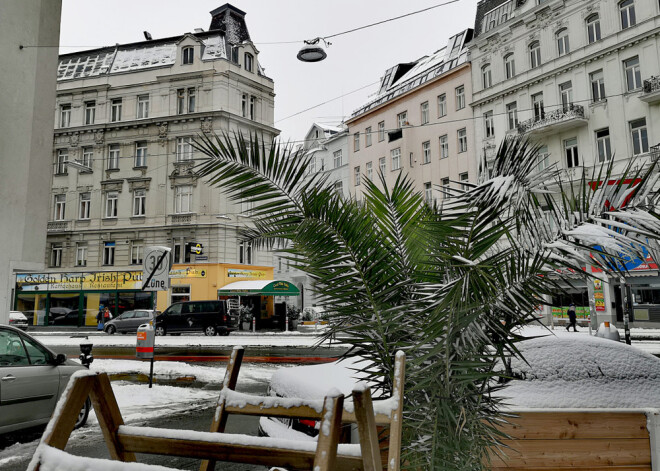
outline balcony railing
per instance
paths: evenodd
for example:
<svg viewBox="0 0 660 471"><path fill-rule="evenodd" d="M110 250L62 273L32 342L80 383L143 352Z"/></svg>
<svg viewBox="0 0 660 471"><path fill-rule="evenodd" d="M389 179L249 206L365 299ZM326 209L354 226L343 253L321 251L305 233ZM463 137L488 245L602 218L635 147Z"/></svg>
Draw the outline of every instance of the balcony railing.
<svg viewBox="0 0 660 471"><path fill-rule="evenodd" d="M643 92L640 98L641 100L651 104L660 102L660 76L653 76L649 79L644 80L643 85Z"/></svg>
<svg viewBox="0 0 660 471"><path fill-rule="evenodd" d="M172 224L187 224L191 223L193 218L193 214L189 213L185 214L174 214L170 216Z"/></svg>
<svg viewBox="0 0 660 471"><path fill-rule="evenodd" d="M519 123L517 127L518 132L522 134L534 131L540 131L552 127L553 129L559 125L572 125L577 120L586 122L584 107L580 105L571 104L557 110L546 113L542 113L541 115Z"/></svg>
<svg viewBox="0 0 660 471"><path fill-rule="evenodd" d="M649 152L651 162L656 162L659 160L660 156L660 144L656 144L658 145L652 146L650 148L650 154Z"/></svg>
<svg viewBox="0 0 660 471"><path fill-rule="evenodd" d="M69 229L69 221L49 221L47 225L47 231L48 233L55 232L61 232L68 231Z"/></svg>

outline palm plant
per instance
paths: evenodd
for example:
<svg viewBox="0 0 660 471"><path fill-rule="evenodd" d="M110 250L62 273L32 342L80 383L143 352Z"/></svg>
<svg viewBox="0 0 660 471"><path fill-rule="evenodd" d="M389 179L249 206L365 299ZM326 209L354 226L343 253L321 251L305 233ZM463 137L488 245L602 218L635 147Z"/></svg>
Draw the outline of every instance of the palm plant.
<svg viewBox="0 0 660 471"><path fill-rule="evenodd" d="M584 265L594 265L608 272L619 269L617 263L624 255L639 255L642 246L657 254L660 220L655 210L658 201L656 168L627 166L621 184L590 188L588 183L609 180L613 173L612 165L569 185L563 182L561 172L553 168L535 171L538 148L523 138L505 140L499 148L491 177L431 208L402 174L390 189L381 174L380 182L366 181L362 200L342 198L321 174L309 174L309 157L273 143L227 135L199 138L196 147L208 157L196 169L235 200L253 202L253 226L243 234L257 244L282 247L293 262L311 276L327 310L333 312L330 335L342 334L351 348L350 353L370 360L364 370L385 394L391 390L395 351L404 350L408 358L404 431L405 460L412 469L482 469L488 462L489 450L499 443L498 423L506 418L499 411L499 400L492 396L507 375L508 358L518 353L519 328L533 321L542 297L560 290L564 272L588 278Z"/></svg>

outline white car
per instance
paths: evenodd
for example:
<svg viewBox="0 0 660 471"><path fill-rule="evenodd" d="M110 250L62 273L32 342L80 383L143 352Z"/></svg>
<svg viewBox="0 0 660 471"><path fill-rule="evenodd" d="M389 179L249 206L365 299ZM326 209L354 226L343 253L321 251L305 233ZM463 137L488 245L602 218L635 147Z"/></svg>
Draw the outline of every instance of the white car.
<svg viewBox="0 0 660 471"><path fill-rule="evenodd" d="M28 328L28 320L26 316L20 311L9 311L9 320L8 325L19 328L25 332Z"/></svg>

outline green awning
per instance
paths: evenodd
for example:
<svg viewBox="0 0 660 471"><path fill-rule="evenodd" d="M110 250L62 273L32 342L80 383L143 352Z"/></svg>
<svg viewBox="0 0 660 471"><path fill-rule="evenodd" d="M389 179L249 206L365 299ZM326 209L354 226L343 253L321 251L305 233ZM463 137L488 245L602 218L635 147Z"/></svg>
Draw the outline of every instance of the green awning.
<svg viewBox="0 0 660 471"><path fill-rule="evenodd" d="M252 295L275 296L298 296L300 293L299 289L292 283L284 280L248 280L246 281L241 281L228 284L218 290L218 296L241 296Z"/></svg>

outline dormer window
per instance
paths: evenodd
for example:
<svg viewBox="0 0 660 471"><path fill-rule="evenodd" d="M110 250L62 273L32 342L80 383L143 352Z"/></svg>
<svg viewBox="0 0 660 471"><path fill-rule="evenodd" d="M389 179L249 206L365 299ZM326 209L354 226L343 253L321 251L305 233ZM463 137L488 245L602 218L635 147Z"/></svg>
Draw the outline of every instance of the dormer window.
<svg viewBox="0 0 660 471"><path fill-rule="evenodd" d="M186 65L187 64L193 64L194 60L194 47L191 46L182 48L182 64Z"/></svg>
<svg viewBox="0 0 660 471"><path fill-rule="evenodd" d="M253 63L254 59L253 55L249 53L245 53L244 58L244 66L245 70L249 72L253 72Z"/></svg>
<svg viewBox="0 0 660 471"><path fill-rule="evenodd" d="M238 64L239 60L239 50L238 46L232 45L231 48L231 62Z"/></svg>

